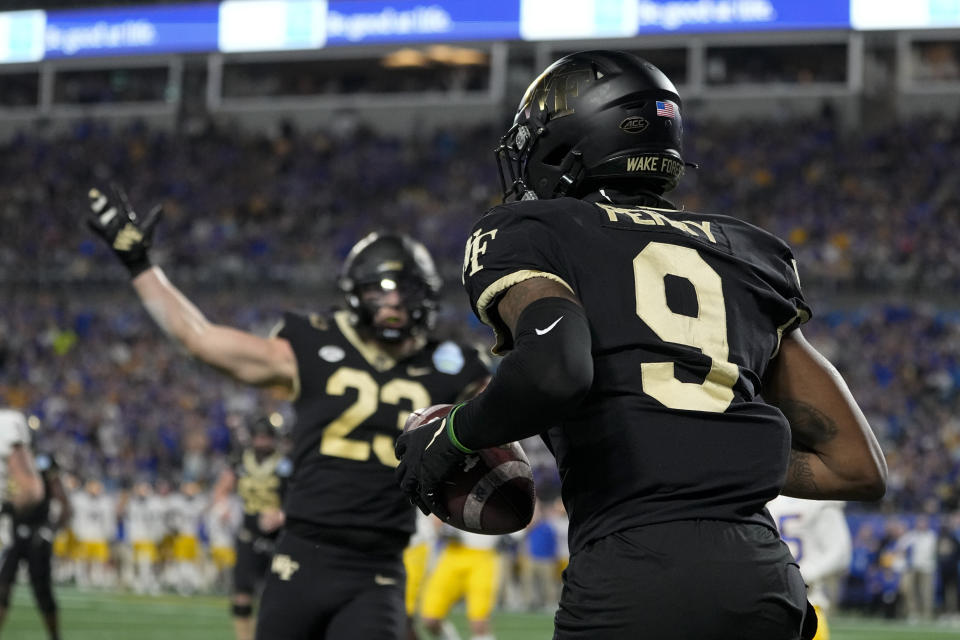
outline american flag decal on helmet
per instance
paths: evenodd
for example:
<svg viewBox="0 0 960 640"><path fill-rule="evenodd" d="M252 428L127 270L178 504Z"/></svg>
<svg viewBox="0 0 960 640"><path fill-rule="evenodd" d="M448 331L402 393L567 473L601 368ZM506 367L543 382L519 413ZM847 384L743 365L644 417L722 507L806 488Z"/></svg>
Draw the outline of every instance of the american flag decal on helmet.
<svg viewBox="0 0 960 640"><path fill-rule="evenodd" d="M675 106L673 102L669 101L656 101L656 115L671 118L676 116Z"/></svg>

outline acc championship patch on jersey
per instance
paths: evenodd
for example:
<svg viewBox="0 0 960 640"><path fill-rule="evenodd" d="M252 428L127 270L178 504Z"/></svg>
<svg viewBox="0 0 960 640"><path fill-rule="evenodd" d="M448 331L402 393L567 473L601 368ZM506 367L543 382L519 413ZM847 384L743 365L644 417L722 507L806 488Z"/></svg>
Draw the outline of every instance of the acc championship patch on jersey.
<svg viewBox="0 0 960 640"><path fill-rule="evenodd" d="M443 373L451 375L455 375L461 372L465 364L465 358L462 349L455 343L451 341L445 341L438 346L433 355L433 363L437 370Z"/></svg>

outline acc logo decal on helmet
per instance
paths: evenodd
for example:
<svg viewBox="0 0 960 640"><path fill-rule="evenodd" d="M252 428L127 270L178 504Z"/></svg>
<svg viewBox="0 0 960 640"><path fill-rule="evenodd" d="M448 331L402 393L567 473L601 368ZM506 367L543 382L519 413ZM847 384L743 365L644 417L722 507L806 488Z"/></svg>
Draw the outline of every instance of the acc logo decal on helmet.
<svg viewBox="0 0 960 640"><path fill-rule="evenodd" d="M626 118L620 123L619 128L628 133L640 133L647 129L649 123L645 118L638 116L632 116Z"/></svg>

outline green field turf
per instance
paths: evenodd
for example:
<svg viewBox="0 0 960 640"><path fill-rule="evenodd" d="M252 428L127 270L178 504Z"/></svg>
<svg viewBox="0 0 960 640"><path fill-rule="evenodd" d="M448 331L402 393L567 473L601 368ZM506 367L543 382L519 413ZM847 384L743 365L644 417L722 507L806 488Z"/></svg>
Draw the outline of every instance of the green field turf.
<svg viewBox="0 0 960 640"><path fill-rule="evenodd" d="M74 589L59 589L58 594L60 602L64 640L233 640L226 599L207 596L186 598L170 595L146 597L120 593L82 593ZM838 616L831 620L832 640L957 640L960 636L960 627L939 624L914 625ZM21 585L16 591L7 622L0 633L2 640L46 640L27 587ZM498 613L494 620L497 640L521 640L551 638L551 616L543 614ZM464 639L468 640L463 615L458 613L453 617Z"/></svg>

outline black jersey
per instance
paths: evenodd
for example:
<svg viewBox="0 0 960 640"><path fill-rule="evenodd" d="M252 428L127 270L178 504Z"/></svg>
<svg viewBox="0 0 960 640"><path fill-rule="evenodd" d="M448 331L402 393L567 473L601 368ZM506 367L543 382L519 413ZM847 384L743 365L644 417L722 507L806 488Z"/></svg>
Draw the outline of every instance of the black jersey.
<svg viewBox="0 0 960 640"><path fill-rule="evenodd" d="M520 202L495 207L476 224L467 244L463 279L476 315L497 332L497 352L510 349L510 337L496 316L495 303L510 286L532 277L548 277L570 289L581 301L590 324L595 375L591 391L575 412L543 435L558 460L564 502L569 513L571 551L598 537L643 524L695 518L771 523L762 506L778 494L785 477L790 443L789 425L780 411L759 399L761 378L783 335L811 316L800 290L795 261L787 245L769 233L731 217L644 207L612 205L567 199Z"/></svg>
<svg viewBox="0 0 960 640"><path fill-rule="evenodd" d="M243 504L244 516L243 528L252 533L264 535L259 528L259 514L268 509L281 508L288 480L292 471L292 463L279 452L275 452L258 461L254 449L248 448L239 452L231 463L236 477L236 491ZM266 535L275 535L277 531Z"/></svg>
<svg viewBox="0 0 960 640"><path fill-rule="evenodd" d="M15 528L24 525L33 529L50 524L51 492L52 477L60 471L53 456L46 454L37 454L35 458L35 466L43 483L43 497L40 502L22 511L13 510L13 524Z"/></svg>
<svg viewBox="0 0 960 640"><path fill-rule="evenodd" d="M289 340L297 359L300 387L294 402L297 418L292 434L294 471L285 502L286 517L324 527L353 527L407 535L414 531L414 510L395 482L394 471L399 462L393 454L395 441L411 411L434 404L456 402L469 385L489 374L477 351L451 342L428 342L413 355L399 362L362 340L353 327L348 312L339 311L330 319L286 313L278 336Z"/></svg>

